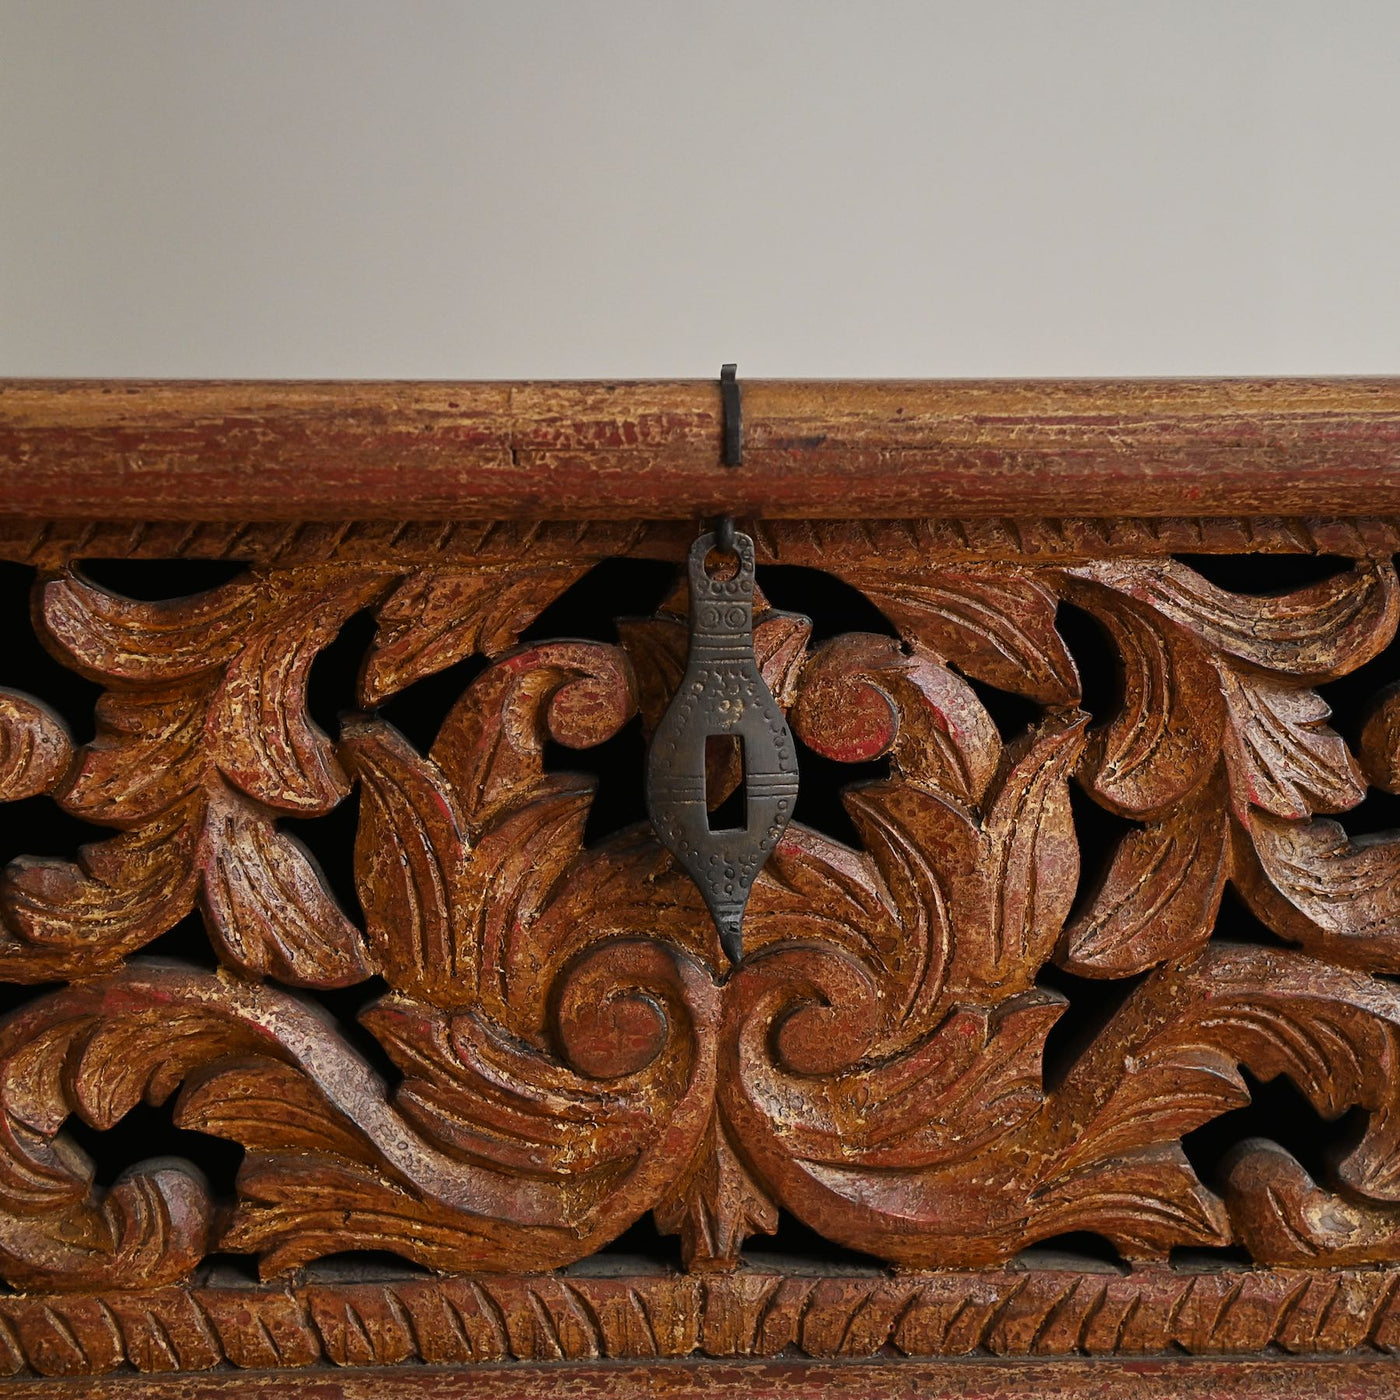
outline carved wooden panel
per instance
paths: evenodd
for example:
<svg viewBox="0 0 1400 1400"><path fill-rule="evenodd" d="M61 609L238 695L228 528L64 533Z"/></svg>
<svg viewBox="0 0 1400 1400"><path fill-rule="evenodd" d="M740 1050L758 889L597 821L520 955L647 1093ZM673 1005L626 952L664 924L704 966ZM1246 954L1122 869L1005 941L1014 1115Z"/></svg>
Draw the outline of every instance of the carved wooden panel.
<svg viewBox="0 0 1400 1400"><path fill-rule="evenodd" d="M88 843L14 858L0 879L0 973L13 1007L0 1023L0 1335L0 1370L18 1375L580 1359L1387 1353L1400 1346L1400 838L1388 795L1400 793L1398 522L1385 516L1287 517L757 519L756 658L802 750L797 814L752 888L741 962L731 967L699 892L638 815L609 830L597 792L641 785L642 752L686 671L685 521L43 522L15 517L0 527L0 555L32 571L29 628L74 682L58 715L42 685L0 691L0 798L92 827ZM179 1157L133 1158L109 1181L92 1154L127 1118L157 1110L172 1132L236 1145L237 1175L222 1183ZM182 596L126 596L103 560L226 561L223 581ZM330 714L308 696L329 655L348 679ZM652 1228L676 1243L647 1263L609 1245ZM805 1229L806 1259L763 1253L762 1236ZM740 779L721 766L707 786L719 805Z"/></svg>

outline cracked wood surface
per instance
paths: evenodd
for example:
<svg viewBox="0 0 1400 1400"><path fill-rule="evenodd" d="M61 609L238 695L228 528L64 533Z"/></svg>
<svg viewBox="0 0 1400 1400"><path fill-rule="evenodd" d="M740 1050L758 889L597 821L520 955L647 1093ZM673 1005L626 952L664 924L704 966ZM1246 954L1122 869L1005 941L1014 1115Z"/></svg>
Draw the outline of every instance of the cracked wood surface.
<svg viewBox="0 0 1400 1400"><path fill-rule="evenodd" d="M137 1394L159 1400L378 1400L388 1394L411 1400L533 1400L546 1394L582 1400L661 1396L677 1400L730 1396L771 1400L1070 1400L1116 1400L1127 1395L1152 1400L1244 1400L1280 1396L1341 1400L1379 1400L1396 1394L1389 1364L1371 1362L1172 1359L1159 1361L870 1363L852 1366L786 1362L759 1365L673 1364L403 1370L393 1372L260 1374L45 1382L42 1393L58 1400L123 1400ZM34 1393L31 1387L0 1382L0 1397L24 1398Z"/></svg>
<svg viewBox="0 0 1400 1400"><path fill-rule="evenodd" d="M722 466L719 389L715 381L589 383L0 381L0 461L5 477L5 513L32 518L56 513L117 519L188 519L194 502L205 519L463 518L688 518L725 512L774 518L872 518L943 512L972 515L1085 513L1099 516L1258 513L1364 513L1400 510L1400 379L1057 381L744 381L744 464Z"/></svg>

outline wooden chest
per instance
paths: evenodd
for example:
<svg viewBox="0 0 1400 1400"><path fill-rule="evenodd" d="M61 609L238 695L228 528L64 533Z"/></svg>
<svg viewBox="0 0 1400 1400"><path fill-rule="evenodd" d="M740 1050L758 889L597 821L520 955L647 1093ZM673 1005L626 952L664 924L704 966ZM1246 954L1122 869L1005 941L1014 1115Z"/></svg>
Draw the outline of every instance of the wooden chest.
<svg viewBox="0 0 1400 1400"><path fill-rule="evenodd" d="M3 383L0 387L0 570L7 626L0 727L5 858L0 907L0 1396L533 1396L543 1394L1342 1396L1400 1394L1400 693L1399 689L1400 380L1081 383L748 383L726 408L718 384ZM753 547L753 654L799 773L792 821L764 854L731 958L695 882L653 832L644 785L649 740L689 675L685 561L696 536L726 515ZM755 791L737 751L716 748L699 782L714 814Z"/></svg>

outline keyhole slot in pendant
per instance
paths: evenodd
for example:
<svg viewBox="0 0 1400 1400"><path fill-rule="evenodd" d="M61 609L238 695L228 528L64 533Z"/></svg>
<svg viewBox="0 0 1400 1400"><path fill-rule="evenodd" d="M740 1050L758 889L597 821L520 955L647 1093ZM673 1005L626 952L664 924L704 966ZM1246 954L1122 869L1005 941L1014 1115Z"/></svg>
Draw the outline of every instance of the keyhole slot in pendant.
<svg viewBox="0 0 1400 1400"><path fill-rule="evenodd" d="M726 551L717 546L707 553L703 566L707 577L718 582L727 582L737 577L741 566L741 561L736 553Z"/></svg>
<svg viewBox="0 0 1400 1400"><path fill-rule="evenodd" d="M711 734L705 740L705 788L708 829L712 832L747 830L747 781L743 736L730 734ZM738 780L732 790L726 793L725 788L737 772Z"/></svg>

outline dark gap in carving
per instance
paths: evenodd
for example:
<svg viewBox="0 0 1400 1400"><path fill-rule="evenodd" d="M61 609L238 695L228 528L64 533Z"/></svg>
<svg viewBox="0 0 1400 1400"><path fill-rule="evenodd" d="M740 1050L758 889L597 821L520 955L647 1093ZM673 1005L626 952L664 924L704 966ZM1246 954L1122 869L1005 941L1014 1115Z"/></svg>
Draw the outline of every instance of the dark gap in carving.
<svg viewBox="0 0 1400 1400"><path fill-rule="evenodd" d="M1337 821L1351 837L1393 835L1400 841L1400 796L1375 787L1369 787L1362 803L1348 811L1337 814L1326 814L1326 819Z"/></svg>
<svg viewBox="0 0 1400 1400"><path fill-rule="evenodd" d="M109 1188L125 1169L154 1157L173 1157L186 1160L198 1168L208 1180L214 1199L232 1200L236 1175L245 1151L238 1143L201 1132L177 1128L172 1121L174 1096L164 1104L156 1107L143 1101L132 1108L113 1127L100 1131L89 1126L74 1113L65 1121L64 1130L93 1159L96 1185Z"/></svg>
<svg viewBox="0 0 1400 1400"><path fill-rule="evenodd" d="M843 791L856 785L887 780L890 775L890 760L888 756L862 763L841 763L814 752L794 735L794 744L800 776L798 791L793 813L794 820L854 849L865 849L859 833L842 800Z"/></svg>
<svg viewBox="0 0 1400 1400"><path fill-rule="evenodd" d="M317 654L310 668L307 685L307 712L314 723L333 739L339 739L341 717L359 709L357 692L360 669L375 636L376 624L372 610L363 609L348 618L333 641Z"/></svg>
<svg viewBox="0 0 1400 1400"><path fill-rule="evenodd" d="M1354 756L1361 757L1361 734L1375 709L1387 696L1386 692L1400 684L1400 639L1393 639L1379 654L1347 675L1314 687L1333 713L1329 723L1342 737ZM1400 796L1369 784L1363 801L1349 811L1325 815L1340 823L1352 838L1393 832L1400 840Z"/></svg>
<svg viewBox="0 0 1400 1400"><path fill-rule="evenodd" d="M1079 917L1091 904L1109 869L1119 844L1124 838L1139 828L1139 824L1109 811L1095 802L1077 782L1069 785L1069 795L1080 859L1080 872L1073 908L1068 923Z"/></svg>
<svg viewBox="0 0 1400 1400"><path fill-rule="evenodd" d="M359 819L359 788L355 787L351 794L327 814L310 818L280 818L278 828L300 841L311 855L321 872L325 883L348 918L363 929L365 920L356 885L354 867L354 847Z"/></svg>
<svg viewBox="0 0 1400 1400"><path fill-rule="evenodd" d="M485 657L475 654L411 684L388 699L378 710L380 717L390 723L424 756L429 752L447 716L475 679L489 665Z"/></svg>
<svg viewBox="0 0 1400 1400"><path fill-rule="evenodd" d="M950 666L966 680L988 712L1003 740L1009 743L1043 718L1044 710L1037 702L990 685L961 671L955 666Z"/></svg>
<svg viewBox="0 0 1400 1400"><path fill-rule="evenodd" d="M210 591L236 579L247 571L246 564L221 560L96 558L78 561L77 569L86 579L109 592L138 601L154 602L185 598Z"/></svg>
<svg viewBox="0 0 1400 1400"><path fill-rule="evenodd" d="M787 1210L779 1210L778 1228L772 1235L756 1234L747 1239L743 1254L754 1264L775 1265L781 1260L817 1263L830 1272L886 1272L888 1267L884 1261L873 1255L844 1247L827 1239Z"/></svg>
<svg viewBox="0 0 1400 1400"><path fill-rule="evenodd" d="M602 560L546 607L520 635L521 643L574 638L615 643L619 640L614 620L618 616L650 616L674 589L679 577L679 566L675 562L614 558Z"/></svg>
<svg viewBox="0 0 1400 1400"><path fill-rule="evenodd" d="M679 1236L662 1234L657 1228L652 1213L647 1212L611 1241L579 1265L590 1262L595 1266L588 1272L606 1272L611 1267L621 1267L624 1261L645 1261L653 1270L669 1272L678 1271L682 1268Z"/></svg>
<svg viewBox="0 0 1400 1400"><path fill-rule="evenodd" d="M361 1011L387 994L391 988L381 976L376 975L365 981L345 988L297 989L296 995L319 1003L336 1020L338 1032L382 1080L387 1094L392 1094L402 1082L403 1076L378 1039L367 1030L358 1019Z"/></svg>
<svg viewBox="0 0 1400 1400"><path fill-rule="evenodd" d="M0 685L37 698L64 719L77 743L89 742L95 732L94 707L103 687L70 669L41 643L38 629L30 624L31 608L37 613L41 602L40 591L35 588L36 572L32 567L0 561L0 615L11 620L0 655Z"/></svg>
<svg viewBox="0 0 1400 1400"><path fill-rule="evenodd" d="M1317 684L1313 687L1333 712L1328 724L1343 737L1353 754L1359 754L1361 733L1375 705L1386 688L1400 681L1400 641L1392 640L1377 656L1349 673L1335 680Z"/></svg>
<svg viewBox="0 0 1400 1400"><path fill-rule="evenodd" d="M1097 1233L1088 1231L1072 1231L1045 1238L1017 1254L1013 1263L1026 1269L1081 1269L1087 1272L1127 1272L1127 1266L1118 1249L1110 1239Z"/></svg>
<svg viewBox="0 0 1400 1400"><path fill-rule="evenodd" d="M1303 588L1346 572L1354 567L1354 560L1340 556L1316 554L1236 553L1232 554L1179 554L1172 557L1191 568L1218 587L1238 594L1262 597Z"/></svg>
<svg viewBox="0 0 1400 1400"><path fill-rule="evenodd" d="M197 967L212 971L217 970L220 965L202 915L197 908L176 923L173 927L144 946L140 951L140 958L172 959L184 965Z"/></svg>
<svg viewBox="0 0 1400 1400"><path fill-rule="evenodd" d="M404 1278L424 1278L432 1276L429 1269L399 1254L385 1251L347 1250L324 1256L307 1264L299 1272L304 1283L359 1283L390 1282Z"/></svg>
<svg viewBox="0 0 1400 1400"><path fill-rule="evenodd" d="M845 632L863 632L898 637L898 631L871 600L852 585L820 570L795 565L759 565L756 569L756 583L773 607L808 617L812 623L812 644L816 644Z"/></svg>
<svg viewBox="0 0 1400 1400"><path fill-rule="evenodd" d="M552 740L546 742L543 752L543 764L546 771L589 775L595 783L595 791L585 824L584 844L593 846L610 836L647 819L644 784L646 757L646 748L640 717L636 716L604 743L585 749L571 748Z"/></svg>
<svg viewBox="0 0 1400 1400"><path fill-rule="evenodd" d="M32 983L27 984L15 982L0 981L0 1018L20 1008L31 1005L50 993L62 991L68 985L62 982Z"/></svg>
<svg viewBox="0 0 1400 1400"><path fill-rule="evenodd" d="M706 803L709 829L714 832L743 830L747 828L747 785L743 736L733 735L709 735L706 739ZM739 782L728 794L721 796L712 780L715 774L731 774L736 764Z"/></svg>
<svg viewBox="0 0 1400 1400"><path fill-rule="evenodd" d="M67 813L48 795L34 797L4 804L0 809L0 864L6 864L20 856L73 860L80 847L110 839L118 834L115 830L90 823Z"/></svg>
<svg viewBox="0 0 1400 1400"><path fill-rule="evenodd" d="M1357 1140L1367 1117L1362 1109L1352 1109L1334 1122L1325 1121L1292 1082L1284 1076L1261 1082L1248 1068L1239 1069L1250 1095L1250 1102L1217 1117L1182 1137L1182 1147L1195 1172L1206 1185L1219 1188L1222 1180L1222 1166L1229 1153L1248 1137L1269 1139L1289 1152L1320 1185L1331 1180L1330 1166L1341 1144Z"/></svg>
<svg viewBox="0 0 1400 1400"><path fill-rule="evenodd" d="M216 1252L206 1255L191 1277L191 1287L238 1287L257 1286L260 1282L255 1255L224 1252Z"/></svg>
<svg viewBox="0 0 1400 1400"><path fill-rule="evenodd" d="M1238 943L1273 948L1290 948L1296 950L1296 945L1281 938L1257 917L1232 885L1227 884L1211 937L1214 941Z"/></svg>
<svg viewBox="0 0 1400 1400"><path fill-rule="evenodd" d="M1068 999L1068 1005L1046 1037L1043 1055L1044 1084L1049 1093L1057 1090L1078 1059L1148 974L1116 979L1093 979L1077 976L1049 962L1039 970L1036 982L1041 989L1058 992Z"/></svg>
<svg viewBox="0 0 1400 1400"><path fill-rule="evenodd" d="M1177 1247L1170 1250L1169 1261L1171 1268L1185 1272L1246 1269L1254 1267L1254 1262L1248 1250L1242 1246L1223 1246L1216 1248L1190 1247Z"/></svg>
<svg viewBox="0 0 1400 1400"><path fill-rule="evenodd" d="M1096 725L1106 724L1119 714L1123 707L1124 685L1121 661L1108 632L1092 614L1071 603L1061 601L1057 607L1055 621L1056 629L1075 663L1080 677L1082 693L1080 708L1088 713Z"/></svg>

